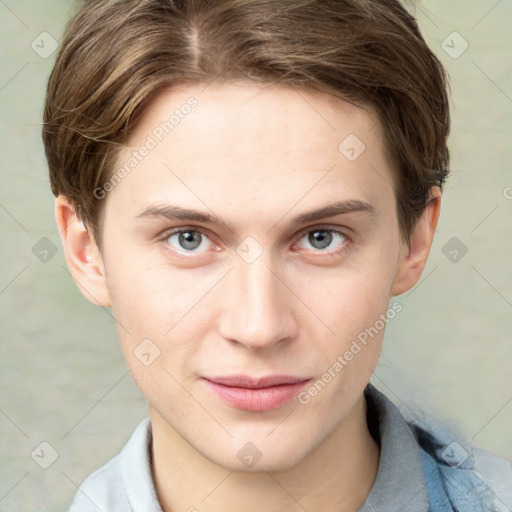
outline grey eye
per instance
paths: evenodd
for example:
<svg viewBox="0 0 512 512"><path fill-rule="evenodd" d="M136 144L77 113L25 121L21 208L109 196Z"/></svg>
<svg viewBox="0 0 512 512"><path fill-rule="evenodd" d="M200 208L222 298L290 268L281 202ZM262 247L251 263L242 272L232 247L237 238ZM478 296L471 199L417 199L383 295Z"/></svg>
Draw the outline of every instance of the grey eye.
<svg viewBox="0 0 512 512"><path fill-rule="evenodd" d="M178 250L183 250L191 252L203 252L197 250L202 245L205 240L211 243L206 236L202 233L196 230L182 230L172 234L168 237L167 242L173 247ZM178 245L174 244L177 242Z"/></svg>
<svg viewBox="0 0 512 512"><path fill-rule="evenodd" d="M314 248L322 249L329 246L332 241L333 237L331 233L325 230L319 230L309 233L308 241Z"/></svg>
<svg viewBox="0 0 512 512"><path fill-rule="evenodd" d="M322 250L328 247L335 249L341 246L345 242L345 238L343 234L334 230L326 229L317 229L311 231L303 236L301 240L307 239L307 243L314 249ZM330 247L337 238L339 243L333 247Z"/></svg>

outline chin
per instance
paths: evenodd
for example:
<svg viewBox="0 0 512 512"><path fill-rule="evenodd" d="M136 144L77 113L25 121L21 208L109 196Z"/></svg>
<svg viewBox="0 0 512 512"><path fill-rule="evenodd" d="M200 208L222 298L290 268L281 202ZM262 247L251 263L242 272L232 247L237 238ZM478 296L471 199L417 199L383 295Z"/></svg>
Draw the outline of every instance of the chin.
<svg viewBox="0 0 512 512"><path fill-rule="evenodd" d="M270 441L265 439L250 441L251 437L245 437L245 442L235 441L228 446L218 446L216 450L212 450L211 444L207 450L199 450L203 456L215 464L232 471L250 473L286 471L299 463L313 450L314 446L307 446L298 440L299 436L290 435L290 439L296 439L290 444L283 445L282 440ZM228 455L234 453L234 457Z"/></svg>

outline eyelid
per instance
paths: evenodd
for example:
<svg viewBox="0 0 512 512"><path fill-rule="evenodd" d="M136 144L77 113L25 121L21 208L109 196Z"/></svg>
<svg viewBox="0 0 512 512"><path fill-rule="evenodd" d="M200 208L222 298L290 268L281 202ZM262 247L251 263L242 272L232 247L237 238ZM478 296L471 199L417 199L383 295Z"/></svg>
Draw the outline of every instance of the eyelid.
<svg viewBox="0 0 512 512"><path fill-rule="evenodd" d="M330 231L338 233L342 235L346 238L348 238L351 236L346 232L351 231L348 227L336 225L313 225L305 228L299 232L297 236L301 237L310 232L315 231L322 231L320 230Z"/></svg>
<svg viewBox="0 0 512 512"><path fill-rule="evenodd" d="M172 228L166 230L162 232L163 233L157 237L159 238L166 239L173 235L177 233L191 231L198 232L206 236L210 239L211 238L206 230L200 227L196 226L182 226L178 227Z"/></svg>

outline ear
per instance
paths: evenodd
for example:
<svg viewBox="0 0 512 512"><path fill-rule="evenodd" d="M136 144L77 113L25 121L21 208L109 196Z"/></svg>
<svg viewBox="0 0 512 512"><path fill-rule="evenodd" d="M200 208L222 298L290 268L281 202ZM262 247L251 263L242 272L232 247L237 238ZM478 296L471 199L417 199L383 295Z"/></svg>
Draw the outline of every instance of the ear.
<svg viewBox="0 0 512 512"><path fill-rule="evenodd" d="M441 190L437 186L430 189L430 197L424 210L414 227L409 244L404 240L399 259L398 267L392 289L392 296L399 295L411 289L418 281L424 269L429 253L440 214L441 202Z"/></svg>
<svg viewBox="0 0 512 512"><path fill-rule="evenodd" d="M100 252L93 238L77 215L74 208L65 196L59 195L55 201L55 216L60 235L67 264L75 282L82 293L88 300L94 304L106 307L110 306L110 299L106 283L104 265Z"/></svg>

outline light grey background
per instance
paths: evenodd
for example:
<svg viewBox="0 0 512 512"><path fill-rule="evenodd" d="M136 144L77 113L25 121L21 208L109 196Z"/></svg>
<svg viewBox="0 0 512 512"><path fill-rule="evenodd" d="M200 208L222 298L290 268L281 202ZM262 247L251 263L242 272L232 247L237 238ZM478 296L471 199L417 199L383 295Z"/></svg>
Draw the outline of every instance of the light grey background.
<svg viewBox="0 0 512 512"><path fill-rule="evenodd" d="M93 306L82 297L67 271L53 217L53 204L39 131L46 81L55 55L43 59L31 46L33 40L39 53L49 52L51 40L43 32L60 41L71 3L63 0L0 0L0 42L1 169L0 212L2 263L0 267L1 346L0 447L0 511L53 511L66 509L81 480L119 451L141 419L146 416L146 404L128 374L118 343L113 320L106 310ZM412 291L398 298L405 308L387 327L384 350L372 382L405 410L420 406L454 422L474 443L498 455L512 459L512 273L511 269L512 225L511 121L512 117L511 40L512 0L430 0L420 3L416 12L426 38L448 69L452 87L452 174L445 190L440 224L422 280ZM32 248L46 236L58 250L46 263L37 258L45 255ZM47 470L39 466L50 461L54 449L59 456ZM465 42L470 46L456 59ZM462 258L461 243L468 249Z"/></svg>

